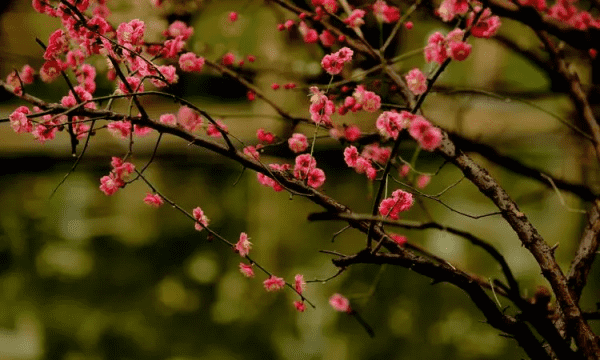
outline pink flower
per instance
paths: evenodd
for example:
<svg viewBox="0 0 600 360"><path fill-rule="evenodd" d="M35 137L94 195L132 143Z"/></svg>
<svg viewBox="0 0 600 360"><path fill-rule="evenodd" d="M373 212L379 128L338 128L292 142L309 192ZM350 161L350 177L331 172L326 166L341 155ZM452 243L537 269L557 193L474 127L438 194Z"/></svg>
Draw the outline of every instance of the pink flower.
<svg viewBox="0 0 600 360"><path fill-rule="evenodd" d="M117 37L118 43L122 46L126 44L139 45L143 43L143 39L145 28L144 22L138 19L134 19L127 23L122 23L118 26L117 31Z"/></svg>
<svg viewBox="0 0 600 360"><path fill-rule="evenodd" d="M435 150L436 148L440 146L442 138L442 134L440 129L432 126L426 131L422 135L418 140L419 144L424 150L431 151Z"/></svg>
<svg viewBox="0 0 600 360"><path fill-rule="evenodd" d="M234 247L235 251L238 252L241 257L243 257L247 256L252 247L252 243L248 240L248 236L245 232L241 232L239 240Z"/></svg>
<svg viewBox="0 0 600 360"><path fill-rule="evenodd" d="M62 62L60 59L54 59L45 62L40 70L40 76L43 82L49 83L56 79L60 75L61 71L66 70L67 64Z"/></svg>
<svg viewBox="0 0 600 360"><path fill-rule="evenodd" d="M271 292L272 291L277 291L282 289L285 285L285 281L281 278L275 276L271 276L263 282L263 284L266 290L267 291Z"/></svg>
<svg viewBox="0 0 600 360"><path fill-rule="evenodd" d="M257 131L257 136L258 140L264 143L271 144L275 141L275 136L270 132L266 132L263 128L259 128Z"/></svg>
<svg viewBox="0 0 600 360"><path fill-rule="evenodd" d="M164 114L160 115L159 120L161 123L174 126L176 124L177 120L176 116L174 114L168 113L166 114Z"/></svg>
<svg viewBox="0 0 600 360"><path fill-rule="evenodd" d="M446 48L446 42L444 36L440 32L436 32L430 36L427 44L424 51L426 62L429 63L433 61L441 64L446 60L448 56Z"/></svg>
<svg viewBox="0 0 600 360"><path fill-rule="evenodd" d="M100 186L100 190L106 194L108 196L109 196L115 193L120 187L124 186L124 182L120 179L116 177L115 173L111 173L107 176L103 176L100 180L101 184Z"/></svg>
<svg viewBox="0 0 600 360"><path fill-rule="evenodd" d="M107 128L112 135L124 139L128 137L131 131L131 125L129 122L121 121L113 121L107 125Z"/></svg>
<svg viewBox="0 0 600 360"><path fill-rule="evenodd" d="M319 35L319 39L323 45L323 46L327 47L331 47L335 42L336 41L336 37L327 30L323 30L323 32Z"/></svg>
<svg viewBox="0 0 600 360"><path fill-rule="evenodd" d="M157 208L161 206L164 202L160 195L156 194L147 193L147 194L143 201L147 204L149 205Z"/></svg>
<svg viewBox="0 0 600 360"><path fill-rule="evenodd" d="M410 166L408 165L404 165L400 168L399 172L399 176L402 177L406 177L410 171Z"/></svg>
<svg viewBox="0 0 600 360"><path fill-rule="evenodd" d="M209 221L208 219L200 207L197 207L193 209L193 216L196 221L195 225L195 229L198 231L202 231L204 228L208 226Z"/></svg>
<svg viewBox="0 0 600 360"><path fill-rule="evenodd" d="M225 66L229 66L233 64L235 60L234 54L230 52L230 53L225 54L222 59L222 64Z"/></svg>
<svg viewBox="0 0 600 360"><path fill-rule="evenodd" d="M255 275L252 264L248 264L240 263L239 266L240 272L245 276L249 278L251 278L255 276Z"/></svg>
<svg viewBox="0 0 600 360"><path fill-rule="evenodd" d="M399 235L397 234L391 233L389 236L398 246L403 247L407 240L406 236Z"/></svg>
<svg viewBox="0 0 600 360"><path fill-rule="evenodd" d="M365 14L365 11L360 9L357 9L353 10L349 17L344 20L343 22L349 26L355 28L359 27L364 24L364 22L363 18Z"/></svg>
<svg viewBox="0 0 600 360"><path fill-rule="evenodd" d="M330 305L337 311L350 313L352 310L351 311L349 300L337 292L336 294L332 295L329 300Z"/></svg>
<svg viewBox="0 0 600 360"><path fill-rule="evenodd" d="M311 170L315 169L317 164L316 159L309 154L303 154L297 156L295 160L294 172L294 176L299 179L304 179Z"/></svg>
<svg viewBox="0 0 600 360"><path fill-rule="evenodd" d="M170 58L168 59L176 58L181 51L185 45L182 34L172 39L166 40L163 45L162 54L165 58Z"/></svg>
<svg viewBox="0 0 600 360"><path fill-rule="evenodd" d="M326 179L325 174L323 170L318 168L316 168L309 171L307 178L307 184L313 188L317 188L323 185Z"/></svg>
<svg viewBox="0 0 600 360"><path fill-rule="evenodd" d="M24 65L19 74L19 76L25 85L26 84L30 84L34 82L34 75L35 71L32 67L28 65Z"/></svg>
<svg viewBox="0 0 600 360"><path fill-rule="evenodd" d="M294 304L295 308L300 312L304 312L306 310L306 306L303 301L295 301Z"/></svg>
<svg viewBox="0 0 600 360"><path fill-rule="evenodd" d="M229 20L232 22L233 22L237 21L238 17L238 13L236 12L230 12L228 16Z"/></svg>
<svg viewBox="0 0 600 360"><path fill-rule="evenodd" d="M260 155L258 151L260 144L255 147L256 146L248 146L243 149L243 153L247 156L254 159L258 160L260 157Z"/></svg>
<svg viewBox="0 0 600 360"><path fill-rule="evenodd" d="M182 70L186 72L201 72L205 63L205 59L202 57L198 57L192 52L188 52L183 54L179 58L179 65Z"/></svg>
<svg viewBox="0 0 600 360"><path fill-rule="evenodd" d="M349 167L354 167L357 165L357 161L359 157L357 148L354 146L350 146L344 149L344 159L346 163Z"/></svg>
<svg viewBox="0 0 600 360"><path fill-rule="evenodd" d="M299 274L298 274L296 275L295 276L295 280L294 287L296 291L300 294L301 294L304 292L306 285L303 275Z"/></svg>
<svg viewBox="0 0 600 360"><path fill-rule="evenodd" d="M33 125L30 119L28 119L26 115L30 114L30 110L25 106L20 106L14 111L9 115L9 119L11 126L16 133L20 133L31 132L33 129Z"/></svg>
<svg viewBox="0 0 600 360"><path fill-rule="evenodd" d="M458 61L462 61L466 59L470 53L472 48L470 44L468 44L465 42L450 42L449 46L450 52L450 57L455 60Z"/></svg>
<svg viewBox="0 0 600 360"><path fill-rule="evenodd" d="M373 12L379 22L390 23L398 21L400 17L399 9L395 7L387 5L385 1L381 0L377 0L373 5Z"/></svg>
<svg viewBox="0 0 600 360"><path fill-rule="evenodd" d="M417 188L422 189L426 187L430 181L431 179L431 177L423 174L418 176L416 181L417 183Z"/></svg>
<svg viewBox="0 0 600 360"><path fill-rule="evenodd" d="M416 140L420 139L427 130L432 127L431 123L421 116L417 115L411 122L409 126L409 134Z"/></svg>
<svg viewBox="0 0 600 360"><path fill-rule="evenodd" d="M404 127L404 122L400 114L396 112L392 111L384 111L378 118L376 122L376 126L382 136L395 139L398 137L399 133Z"/></svg>
<svg viewBox="0 0 600 360"><path fill-rule="evenodd" d="M501 25L500 17L496 16L492 16L491 10L486 7L478 22L471 29L471 33L474 37L483 38L489 38L495 35ZM470 26L473 21L475 17L475 13L472 12L467 20L467 26ZM476 11L481 11L481 9L476 9Z"/></svg>
<svg viewBox="0 0 600 360"><path fill-rule="evenodd" d="M177 20L169 25L168 29L163 32L163 35L168 37L175 38L181 35L181 40L186 40L192 35L194 31L192 27L188 27L183 21Z"/></svg>
<svg viewBox="0 0 600 360"><path fill-rule="evenodd" d="M437 12L440 17L444 22L448 22L454 19L458 15L462 15L466 14L469 8L467 0L444 0L439 7Z"/></svg>
<svg viewBox="0 0 600 360"><path fill-rule="evenodd" d="M391 154L391 148L387 147L381 147L376 143L365 146L361 155L366 158L383 165L387 162Z"/></svg>
<svg viewBox="0 0 600 360"><path fill-rule="evenodd" d="M390 217L389 218L397 221L399 213L409 210L412 206L414 202L412 194L399 189L392 193L392 197L382 200L379 207L379 213L386 217Z"/></svg>
<svg viewBox="0 0 600 360"><path fill-rule="evenodd" d="M308 141L306 135L299 133L294 133L288 140L288 144L290 149L295 153L297 153L302 152L306 150L308 146Z"/></svg>
<svg viewBox="0 0 600 360"><path fill-rule="evenodd" d="M407 84L409 88L413 94L418 95L425 93L427 89L427 80L424 74L418 68L414 68L407 74L405 78L406 78Z"/></svg>
<svg viewBox="0 0 600 360"><path fill-rule="evenodd" d="M344 132L345 136L345 137L348 141L353 142L359 139L361 134L360 128L359 127L355 125L351 125L351 126L346 127Z"/></svg>
<svg viewBox="0 0 600 360"><path fill-rule="evenodd" d="M49 40L48 45L43 56L44 60L51 60L67 52L68 48L68 41L63 30L59 29L51 33Z"/></svg>
<svg viewBox="0 0 600 360"><path fill-rule="evenodd" d="M324 56L321 62L321 64L324 70L331 75L336 75L340 73L342 71L344 63L340 61L336 54L329 54Z"/></svg>
<svg viewBox="0 0 600 360"><path fill-rule="evenodd" d="M273 83L271 86L272 89L275 90L279 89L280 87L280 85L276 83Z"/></svg>
<svg viewBox="0 0 600 360"><path fill-rule="evenodd" d="M120 90L123 94L128 94L131 92L143 92L144 90L144 86L141 82L140 78L134 77L135 76L131 76L126 78L127 82L127 85L120 81L118 86Z"/></svg>
<svg viewBox="0 0 600 360"><path fill-rule="evenodd" d="M206 131L207 135L211 136L212 137L221 137L222 135L221 131L225 133L228 133L228 128L226 124L225 124L220 120L216 120L217 125L216 125L212 123L209 124Z"/></svg>
<svg viewBox="0 0 600 360"><path fill-rule="evenodd" d="M177 115L177 120L178 124L186 130L192 132L200 128L203 122L202 117L198 114L192 109L186 106L183 106L179 108Z"/></svg>

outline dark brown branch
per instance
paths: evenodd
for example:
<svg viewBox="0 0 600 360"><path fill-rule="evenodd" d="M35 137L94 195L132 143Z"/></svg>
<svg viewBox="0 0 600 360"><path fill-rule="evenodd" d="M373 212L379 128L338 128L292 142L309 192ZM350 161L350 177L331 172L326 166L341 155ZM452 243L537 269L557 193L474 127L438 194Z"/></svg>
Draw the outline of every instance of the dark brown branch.
<svg viewBox="0 0 600 360"><path fill-rule="evenodd" d="M567 276L569 286L577 303L580 299L581 293L586 284L588 275L597 253L599 245L600 227L600 200L596 200L592 208L589 213L588 223L584 231L576 254L572 262Z"/></svg>
<svg viewBox="0 0 600 360"><path fill-rule="evenodd" d="M490 325L508 334L513 335L519 344L532 359L551 359L527 325L523 322L504 314L477 283L472 280L470 276L458 270L449 271L447 266L432 263L428 260L408 252L397 254L380 253L372 254L368 251L363 251L357 254L332 260L333 264L339 267L346 267L356 263L379 264L391 264L407 268L433 279L437 282L448 282L464 290L483 313Z"/></svg>

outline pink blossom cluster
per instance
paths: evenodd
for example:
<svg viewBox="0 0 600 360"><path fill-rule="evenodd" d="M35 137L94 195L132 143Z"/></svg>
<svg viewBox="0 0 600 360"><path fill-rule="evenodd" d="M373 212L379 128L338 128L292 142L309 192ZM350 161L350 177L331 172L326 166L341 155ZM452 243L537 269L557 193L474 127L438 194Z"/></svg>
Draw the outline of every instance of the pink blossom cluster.
<svg viewBox="0 0 600 360"><path fill-rule="evenodd" d="M301 21L298 26L298 29L303 38L304 43L314 43L318 41L319 40L319 36L318 32L314 29L310 28L304 21Z"/></svg>
<svg viewBox="0 0 600 360"><path fill-rule="evenodd" d="M22 84L24 85L34 83L34 77L35 71L32 67L28 65L24 65L20 72L12 72L7 75L6 83L14 88L14 92L19 96L23 94Z"/></svg>
<svg viewBox="0 0 600 360"><path fill-rule="evenodd" d="M413 115L405 111L401 113L394 111L385 111L381 114L380 114L376 121L376 126L381 135L387 138L395 139L399 136L400 131L406 127Z"/></svg>
<svg viewBox="0 0 600 360"><path fill-rule="evenodd" d="M335 53L329 54L324 56L321 62L321 65L325 71L331 75L335 75L339 74L342 70L344 64L352 60L353 52L349 47L343 47Z"/></svg>
<svg viewBox="0 0 600 360"><path fill-rule="evenodd" d="M441 144L442 136L441 130L433 125L423 117L418 115L413 115L408 129L410 135L418 142L422 149L428 151L432 151L436 149Z"/></svg>
<svg viewBox="0 0 600 360"><path fill-rule="evenodd" d="M353 93L353 97L356 102L353 106L353 109L356 108L364 110L368 112L375 112L380 109L381 105L381 98L375 93L371 91L365 89L364 85L358 85Z"/></svg>
<svg viewBox="0 0 600 360"><path fill-rule="evenodd" d="M361 156L373 161L382 165L386 164L391 154L391 147L380 147L378 143L373 143L364 147L362 153L361 151Z"/></svg>
<svg viewBox="0 0 600 360"><path fill-rule="evenodd" d="M226 133L227 134L229 130L228 131L228 127L223 121L216 119L216 124L212 123L211 123L207 126L206 133L208 136L215 137L221 137L223 136L222 132Z"/></svg>
<svg viewBox="0 0 600 360"><path fill-rule="evenodd" d="M117 157L112 157L111 165L113 168L108 176L105 176L100 179L100 190L108 196L112 195L120 188L125 186L126 182L129 177L135 170L135 166L131 163L127 162L123 162L123 160Z"/></svg>
<svg viewBox="0 0 600 360"><path fill-rule="evenodd" d="M398 220L400 212L404 212L410 209L414 202L412 194L404 191L399 188L392 193L392 197L387 198L381 201L379 208L379 212L380 214L393 220Z"/></svg>
<svg viewBox="0 0 600 360"><path fill-rule="evenodd" d="M349 16L345 19L342 21L347 25L352 28L358 28L364 24L364 17L366 13L364 10L360 9L354 9Z"/></svg>
<svg viewBox="0 0 600 360"><path fill-rule="evenodd" d="M400 16L399 8L393 6L389 6L385 1L381 0L377 0L373 5L373 12L378 21L385 23L393 23L399 20Z"/></svg>
<svg viewBox="0 0 600 360"><path fill-rule="evenodd" d="M359 155L358 150L355 146L351 145L351 146L345 148L344 153L344 159L348 167L354 168L357 173L362 174L364 173L370 180L374 180L378 171L374 168L370 158L362 155Z"/></svg>
<svg viewBox="0 0 600 360"><path fill-rule="evenodd" d="M329 14L334 14L337 12L338 8L337 0L311 0L313 6L318 7L322 6L326 12L331 13Z"/></svg>
<svg viewBox="0 0 600 360"><path fill-rule="evenodd" d="M467 0L444 0L441 4L437 10L437 13L443 21L447 22L451 21L458 15L463 15L467 13L469 9L469 4Z"/></svg>
<svg viewBox="0 0 600 360"><path fill-rule="evenodd" d="M239 265L239 269L242 274L247 277L250 278L254 277L255 275L252 264L248 264L240 263Z"/></svg>
<svg viewBox="0 0 600 360"><path fill-rule="evenodd" d="M458 28L450 32L445 38L440 32L436 32L430 36L424 51L426 63L434 62L441 64L448 58L459 61L465 60L471 52L471 45L463 41L464 34L464 30Z"/></svg>
<svg viewBox="0 0 600 360"><path fill-rule="evenodd" d="M284 189L277 181L266 175L257 171L257 177L258 181L261 185L273 188L274 191L279 192ZM270 168L275 171L280 171L284 172L289 170L292 167L288 164L269 164Z"/></svg>
<svg viewBox="0 0 600 360"><path fill-rule="evenodd" d="M501 25L501 22L499 17L492 14L491 10L489 8L485 8L479 19L477 23L471 27L471 33L474 37L481 38L490 38L496 34ZM467 26L471 26L475 18L476 14L481 11L481 7L477 6L475 8L475 12L470 13L467 19Z"/></svg>
<svg viewBox="0 0 600 360"><path fill-rule="evenodd" d="M294 177L298 179L307 181L308 186L315 188L317 188L323 185L326 179L324 171L321 169L316 167L317 163L315 158L309 154L304 154L296 156L295 163L293 170Z"/></svg>
<svg viewBox="0 0 600 360"><path fill-rule="evenodd" d="M321 91L316 87L314 86L310 88L312 95L310 99L311 103L309 110L311 116L311 120L318 124L331 125L331 116L335 111L335 106L333 102Z"/></svg>

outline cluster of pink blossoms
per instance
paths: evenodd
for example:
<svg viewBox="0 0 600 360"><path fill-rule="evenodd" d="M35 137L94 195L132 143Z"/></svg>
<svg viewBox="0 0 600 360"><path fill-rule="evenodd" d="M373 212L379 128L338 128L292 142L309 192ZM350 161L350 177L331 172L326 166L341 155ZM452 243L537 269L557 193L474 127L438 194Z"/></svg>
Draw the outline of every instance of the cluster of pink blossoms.
<svg viewBox="0 0 600 360"><path fill-rule="evenodd" d="M358 150L355 146L348 146L344 151L344 159L346 163L349 167L354 168L356 172L360 174L364 173L370 180L374 180L378 171L373 167L370 159L359 155Z"/></svg>
<svg viewBox="0 0 600 360"><path fill-rule="evenodd" d="M471 45L463 41L464 34L464 30L458 28L450 32L445 38L440 32L436 32L430 36L424 51L426 63L434 62L441 64L449 57L457 61L465 60L471 52Z"/></svg>
<svg viewBox="0 0 600 360"><path fill-rule="evenodd" d="M209 220L200 207L197 207L193 209L192 214L194 218L196 221L195 225L195 229L198 231L202 231L204 228L208 226Z"/></svg>
<svg viewBox="0 0 600 360"><path fill-rule="evenodd" d="M324 56L321 62L322 67L325 71L331 75L335 75L339 74L342 70L344 64L352 60L353 52L350 48L344 47L335 53L329 54Z"/></svg>
<svg viewBox="0 0 600 360"><path fill-rule="evenodd" d="M486 8L481 15L477 23L471 29L471 34L476 37L483 38L490 38L496 33L501 25L500 18L497 16L493 16L490 9ZM446 22L452 21L457 15L466 15L469 11L469 4L467 0L444 0L437 10L437 14ZM477 3L472 11L468 14L466 26L471 27L475 17L483 8ZM545 9L545 0L518 0L522 5L529 4L538 8L542 2ZM563 0L564 4L568 2L567 0Z"/></svg>
<svg viewBox="0 0 600 360"><path fill-rule="evenodd" d="M100 179L100 190L109 196L114 194L118 189L124 186L126 182L129 177L135 170L135 166L131 163L127 162L123 162L123 160L117 157L112 157L111 165L113 168L109 175L105 176Z"/></svg>
<svg viewBox="0 0 600 360"><path fill-rule="evenodd" d="M325 174L323 170L316 167L317 163L315 158L309 154L303 154L296 157L293 171L294 177L298 179L307 181L308 186L315 188L322 186L325 181Z"/></svg>
<svg viewBox="0 0 600 360"><path fill-rule="evenodd" d="M403 128L408 128L409 133L419 144L424 150L433 151L441 144L442 136L440 129L434 126L422 116L413 114L406 111L399 113L392 111L386 111L379 116L376 122L376 126L381 134L386 137L390 137L396 139Z"/></svg>
<svg viewBox="0 0 600 360"><path fill-rule="evenodd" d="M331 116L335 111L335 106L333 102L321 91L316 87L314 86L310 88L312 95L310 99L311 103L309 110L311 116L311 120L318 124L331 125Z"/></svg>
<svg viewBox="0 0 600 360"><path fill-rule="evenodd" d="M410 209L414 202L412 194L404 191L399 188L392 193L392 197L387 198L381 201L379 208L379 212L380 214L393 220L398 220L400 212L404 212Z"/></svg>
<svg viewBox="0 0 600 360"><path fill-rule="evenodd" d="M155 194L147 193L147 194L143 200L145 204L158 208L165 202L159 194Z"/></svg>

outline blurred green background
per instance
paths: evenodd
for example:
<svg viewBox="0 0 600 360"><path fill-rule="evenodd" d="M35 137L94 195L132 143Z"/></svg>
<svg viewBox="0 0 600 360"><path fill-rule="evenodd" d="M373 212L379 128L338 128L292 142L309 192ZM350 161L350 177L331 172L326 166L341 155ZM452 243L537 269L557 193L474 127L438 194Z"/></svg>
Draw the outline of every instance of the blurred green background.
<svg viewBox="0 0 600 360"><path fill-rule="evenodd" d="M0 354L0 359L21 360L50 359L64 360L157 359L180 360L233 359L517 359L525 356L515 343L483 322L484 318L461 290L447 284L430 285L429 279L402 268L361 265L326 283L310 283L305 295L318 306L301 314L294 310L292 292L265 293L262 274L247 280L238 271L239 256L218 242L208 242L205 233L198 233L189 220L169 206L153 209L141 202L149 188L137 181L109 198L98 190L99 178L110 172L110 156L123 156L128 143L101 131L94 137L83 161L51 199L50 194L73 164L66 134L41 146L28 134L16 135L6 123L0 129ZM251 236L253 259L288 282L299 272L308 280L327 278L337 272L328 255L317 252L323 248L349 254L361 250L366 237L350 229L331 242L331 237L344 223L309 223L305 216L321 209L306 200L259 186L252 171L243 172L239 165L167 135L146 175L160 191L189 211L199 205L210 219L212 229L233 242L243 230ZM180 2L177 8L152 9L147 0L125 1L111 0L112 24L138 17L147 23L147 41L159 41L170 11L188 10L195 32L187 47L213 60L232 50L238 59L253 53L258 61L244 65L245 74L288 112L308 117L307 89L301 84L321 80L319 60L325 52L316 44L305 46L298 35L277 32L275 25L292 16L276 7L259 1ZM585 148L552 116L516 101L501 101L475 95L450 96L434 92L424 105L424 114L433 122L497 147L501 151L571 181L585 181ZM566 96L548 93L549 82L542 73L495 42L474 39L472 56L463 63L452 64L439 81L442 85L499 91L532 92L543 94L530 101L566 119L573 113ZM182 76L175 90L228 125L231 133L253 145L258 126L278 134L287 127L264 102L245 100L245 89L208 71L195 77ZM476 157L506 188L550 244L561 243L556 255L566 270L585 221L584 215L568 211L554 191ZM38 69L43 62L35 37L45 41L60 23L32 11L29 1L10 1L0 20L0 76L27 63ZM436 202L422 199L435 221L467 230L495 244L502 251L525 290L531 295L536 285L544 285L537 265L500 216L474 220L451 212ZM345 166L339 143L327 140L318 142L315 155L328 178L323 190L361 214L370 211L373 186ZM463 269L491 279L502 277L498 267L486 253L451 235L439 231L397 232ZM493 205L465 180L442 197L452 207L476 216L495 211ZM413 20L416 25L393 49L398 53L421 48L430 32L449 29L418 12ZM377 333L372 340L353 318L333 311L326 300L337 291L347 296ZM57 101L69 90L60 80L48 86L38 81L27 90L48 101ZM446 165L424 191L434 195L462 178L459 172ZM139 169L148 161L158 134L152 134L135 142L133 161ZM598 298L598 266L593 267L582 301L585 309L593 309ZM155 98L142 100L152 117L177 110L177 105ZM373 131L377 113L333 119L358 125L365 131ZM421 154L417 166L422 171L435 171L444 161L432 154ZM21 103L2 93L0 118L5 118ZM401 74L414 67L427 68L420 54L397 65ZM270 83L300 82L298 91L270 90ZM100 71L96 95L110 94L112 87ZM281 157L262 157L265 162L293 161L289 152L275 150ZM507 37L524 30L507 21L500 32ZM425 221L425 212L416 206L405 218ZM415 146L406 142L400 155L410 160ZM569 207L585 207L576 198L563 194ZM227 13L239 10L240 20L230 24ZM524 47L535 44L534 38L520 37ZM91 59L100 70L106 66L101 58ZM125 111L128 103L118 102L115 109ZM310 126L298 129L311 136Z"/></svg>

